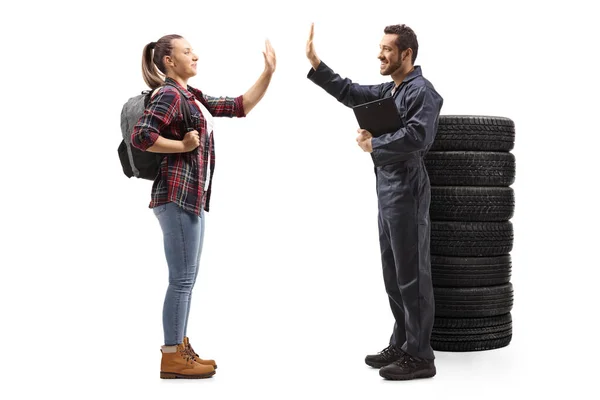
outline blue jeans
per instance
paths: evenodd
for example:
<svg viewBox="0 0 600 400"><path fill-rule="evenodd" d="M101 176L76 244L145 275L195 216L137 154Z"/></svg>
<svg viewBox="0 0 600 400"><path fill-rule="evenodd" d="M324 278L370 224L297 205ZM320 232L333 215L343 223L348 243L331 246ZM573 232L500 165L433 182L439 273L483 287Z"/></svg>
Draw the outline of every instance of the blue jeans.
<svg viewBox="0 0 600 400"><path fill-rule="evenodd" d="M190 309L193 288L197 277L204 235L204 211L198 216L182 209L175 203L171 202L152 208L159 222L163 233L165 255L169 270L169 283L163 307L163 325L165 345L176 345L183 342L183 337L187 335L187 325Z"/></svg>

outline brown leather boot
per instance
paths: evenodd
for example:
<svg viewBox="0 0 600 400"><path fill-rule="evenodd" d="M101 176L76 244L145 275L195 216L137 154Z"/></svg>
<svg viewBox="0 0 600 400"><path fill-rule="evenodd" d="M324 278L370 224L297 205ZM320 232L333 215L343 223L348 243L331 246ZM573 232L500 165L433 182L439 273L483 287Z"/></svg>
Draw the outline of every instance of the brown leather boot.
<svg viewBox="0 0 600 400"><path fill-rule="evenodd" d="M213 366L200 364L194 361L194 357L184 344L182 343L176 346L162 346L161 350L162 354L160 378L165 379L194 379L209 378L215 374Z"/></svg>
<svg viewBox="0 0 600 400"><path fill-rule="evenodd" d="M190 353L194 356L194 360L199 363L205 365L209 365L213 367L215 369L217 369L216 361L212 360L205 360L200 358L198 354L194 351L189 342L189 339L186 335L183 340L183 344L186 346Z"/></svg>

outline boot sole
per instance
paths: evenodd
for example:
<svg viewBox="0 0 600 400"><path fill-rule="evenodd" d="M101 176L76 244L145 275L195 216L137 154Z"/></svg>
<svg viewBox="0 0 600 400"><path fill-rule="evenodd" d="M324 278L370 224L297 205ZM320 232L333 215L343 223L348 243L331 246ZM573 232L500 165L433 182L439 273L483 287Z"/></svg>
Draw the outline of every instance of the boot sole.
<svg viewBox="0 0 600 400"><path fill-rule="evenodd" d="M393 363L395 361L391 361L386 363L382 363L365 361L366 364L371 367L378 369Z"/></svg>
<svg viewBox="0 0 600 400"><path fill-rule="evenodd" d="M436 375L436 370L434 367L433 369L418 371L414 373L410 374L400 374L386 373L380 370L380 376L386 379L391 380L408 380L424 378L428 378L432 377Z"/></svg>
<svg viewBox="0 0 600 400"><path fill-rule="evenodd" d="M215 373L215 371L208 373L200 375L184 375L175 373L163 372L161 370L160 374L160 378L163 379L203 379L212 377Z"/></svg>

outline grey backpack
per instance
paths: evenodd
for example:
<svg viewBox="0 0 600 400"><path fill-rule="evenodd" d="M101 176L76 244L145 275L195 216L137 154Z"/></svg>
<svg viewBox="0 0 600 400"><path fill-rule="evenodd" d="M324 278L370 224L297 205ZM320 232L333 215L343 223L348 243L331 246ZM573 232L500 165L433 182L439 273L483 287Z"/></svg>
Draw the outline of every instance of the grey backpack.
<svg viewBox="0 0 600 400"><path fill-rule="evenodd" d="M121 127L123 139L118 148L118 153L124 174L129 178L133 177L151 180L155 179L159 172L161 163L165 155L160 153L156 153L139 150L131 145L131 134L135 126L143 114L150 101L152 95L152 91L147 90L138 95L131 98L124 104L121 114ZM191 119L191 113L189 105L180 89L174 85L170 85L180 91L182 101L180 101L180 111L184 116L181 128L182 132L186 132L194 129Z"/></svg>

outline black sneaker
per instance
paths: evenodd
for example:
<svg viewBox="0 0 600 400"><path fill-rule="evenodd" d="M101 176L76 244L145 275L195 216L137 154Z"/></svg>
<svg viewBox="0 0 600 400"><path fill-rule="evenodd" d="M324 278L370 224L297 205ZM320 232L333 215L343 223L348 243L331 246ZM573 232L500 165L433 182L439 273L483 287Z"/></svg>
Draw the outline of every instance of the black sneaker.
<svg viewBox="0 0 600 400"><path fill-rule="evenodd" d="M436 370L433 360L422 359L405 353L402 358L380 369L379 373L383 378L391 380L407 380L421 378L427 378L435 376Z"/></svg>
<svg viewBox="0 0 600 400"><path fill-rule="evenodd" d="M376 368L380 368L390 364L402 358L405 353L400 349L393 345L389 345L388 347L384 349L376 355L368 355L365 359L365 363L370 366Z"/></svg>

